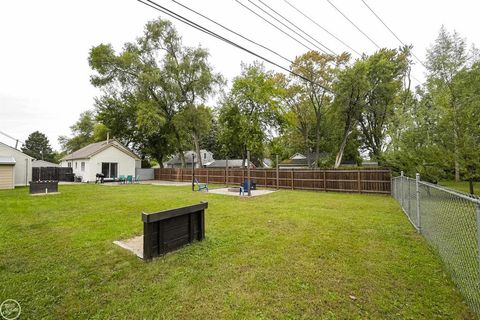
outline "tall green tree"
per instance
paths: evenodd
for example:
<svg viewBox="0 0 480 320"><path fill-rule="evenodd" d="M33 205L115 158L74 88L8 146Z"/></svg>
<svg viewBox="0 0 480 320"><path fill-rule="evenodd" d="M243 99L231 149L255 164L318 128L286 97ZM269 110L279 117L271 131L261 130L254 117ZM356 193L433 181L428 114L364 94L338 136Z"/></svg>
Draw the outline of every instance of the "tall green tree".
<svg viewBox="0 0 480 320"><path fill-rule="evenodd" d="M461 162L461 154L460 145L464 143L463 139L465 126L462 122L461 111L461 104L459 100L459 94L454 83L456 75L462 70L466 68L473 63L478 55L477 50L469 51L465 40L457 32L449 33L443 25L435 42L427 51L427 59L426 64L428 72L427 77L427 87L434 104L442 116L441 121L438 125L443 128L445 134L446 150L453 158L456 181L460 180Z"/></svg>
<svg viewBox="0 0 480 320"><path fill-rule="evenodd" d="M35 131L30 134L21 149L25 153L36 159L39 159L47 161L55 161L54 153L50 145L50 143L46 135L38 131Z"/></svg>
<svg viewBox="0 0 480 320"><path fill-rule="evenodd" d="M214 72L208 61L208 52L201 47L193 48L183 46L180 36L169 21L158 19L146 24L143 36L139 37L133 42L126 43L120 53L116 54L111 45L102 44L90 49L89 63L95 74L90 78L93 85L102 89L103 97L108 97L110 106L134 108L135 118L135 126L130 126L133 137L144 137L143 145L157 158L158 162L162 163L168 149L172 148L180 155L183 165L185 165L183 154L186 144L180 128L174 120L176 115L184 109L190 109L203 103L224 83L220 75ZM150 141L164 141L171 147L167 148L155 149L159 144ZM165 135L161 139L158 135Z"/></svg>
<svg viewBox="0 0 480 320"><path fill-rule="evenodd" d="M382 49L365 59L367 85L363 109L359 115L358 122L364 147L369 153L371 158L378 160L382 160L382 155L388 144L386 139L389 127L392 123L392 119L396 104L398 104L403 87L403 79L409 66L408 58L409 54L408 48L403 48L399 50L389 49Z"/></svg>
<svg viewBox="0 0 480 320"><path fill-rule="evenodd" d="M252 159L257 162L257 165L261 165L265 150L265 144L269 136L277 126L279 119L278 112L282 91L280 86L274 73L270 71L266 71L263 64L256 62L251 65L242 65L242 71L240 75L234 79L232 87L221 108L219 118L219 122L221 129L221 141L227 149L227 153L231 156L240 154L245 164L248 149L251 153Z"/></svg>
<svg viewBox="0 0 480 320"><path fill-rule="evenodd" d="M337 56L320 53L316 51L310 51L296 58L290 68L295 73L302 76L303 78L296 77L291 79L299 84L302 90L303 101L308 103L312 109L315 115L315 159L319 162L321 139L322 119L328 107L333 99L333 95L331 91L332 85L340 68L349 60L350 56L346 53Z"/></svg>
<svg viewBox="0 0 480 320"><path fill-rule="evenodd" d="M70 153L82 148L94 142L102 141L106 139L108 129L101 123L96 121L95 114L92 110L81 113L79 118L75 124L70 127L72 133L71 137L64 136L60 136L58 139L63 151L67 153Z"/></svg>
<svg viewBox="0 0 480 320"><path fill-rule="evenodd" d="M212 122L212 114L211 109L204 105L197 106L193 105L189 105L176 114L174 120L175 126L181 130L185 134L191 138L192 144L197 155L198 163L199 167L202 167L201 146L201 142L210 130Z"/></svg>

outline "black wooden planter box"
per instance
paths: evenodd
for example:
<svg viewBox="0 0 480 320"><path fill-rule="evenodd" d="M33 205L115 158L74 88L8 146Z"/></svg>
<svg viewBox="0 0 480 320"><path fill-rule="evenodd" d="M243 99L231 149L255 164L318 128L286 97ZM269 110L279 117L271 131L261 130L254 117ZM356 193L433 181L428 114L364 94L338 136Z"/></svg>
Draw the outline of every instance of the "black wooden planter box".
<svg viewBox="0 0 480 320"><path fill-rule="evenodd" d="M49 193L58 192L58 181L30 181L29 183L30 185L29 190L30 194Z"/></svg>
<svg viewBox="0 0 480 320"><path fill-rule="evenodd" d="M196 240L202 241L205 236L205 227L204 212L208 205L207 201L200 204L153 213L142 213L142 220L144 223L143 260L149 260L153 258L167 253L183 246Z"/></svg>

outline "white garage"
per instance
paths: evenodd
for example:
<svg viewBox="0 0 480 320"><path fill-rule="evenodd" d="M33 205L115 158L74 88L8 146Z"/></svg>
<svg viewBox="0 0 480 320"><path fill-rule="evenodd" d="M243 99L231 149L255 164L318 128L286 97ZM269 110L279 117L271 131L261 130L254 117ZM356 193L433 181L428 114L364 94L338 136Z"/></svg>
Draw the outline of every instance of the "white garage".
<svg viewBox="0 0 480 320"><path fill-rule="evenodd" d="M14 169L16 161L13 157L0 157L0 189L14 189L15 185L15 173Z"/></svg>
<svg viewBox="0 0 480 320"><path fill-rule="evenodd" d="M7 159L13 158L14 162L13 164L7 164L1 165L2 167L9 166L9 168L2 168L2 178L3 175L10 176L5 172L10 172L10 170L14 170L13 171L14 186L28 186L28 182L32 180L32 161L34 160L32 157L25 154L20 151L1 142L0 143L0 158Z"/></svg>

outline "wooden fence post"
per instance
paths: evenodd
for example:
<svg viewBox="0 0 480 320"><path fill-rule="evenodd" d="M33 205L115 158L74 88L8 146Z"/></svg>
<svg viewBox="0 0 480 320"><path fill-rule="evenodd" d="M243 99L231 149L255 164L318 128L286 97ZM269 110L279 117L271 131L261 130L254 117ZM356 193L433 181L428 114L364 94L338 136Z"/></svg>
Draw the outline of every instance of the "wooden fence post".
<svg viewBox="0 0 480 320"><path fill-rule="evenodd" d="M326 173L324 169L323 172L323 188L325 192L327 191L326 188Z"/></svg>
<svg viewBox="0 0 480 320"><path fill-rule="evenodd" d="M207 173L206 176L206 182L208 185L209 181L209 170L207 169L205 169Z"/></svg>
<svg viewBox="0 0 480 320"><path fill-rule="evenodd" d="M267 172L265 168L264 171L264 180L265 184L264 184L266 188L267 186Z"/></svg>
<svg viewBox="0 0 480 320"><path fill-rule="evenodd" d="M226 162L225 179L225 183L228 188L229 181L228 177L229 169L228 161L228 157L227 156Z"/></svg>
<svg viewBox="0 0 480 320"><path fill-rule="evenodd" d="M358 193L361 193L361 172L362 171L358 170L357 175L358 189Z"/></svg>
<svg viewBox="0 0 480 320"><path fill-rule="evenodd" d="M294 187L294 171L295 170L291 169L291 188L293 191Z"/></svg>
<svg viewBox="0 0 480 320"><path fill-rule="evenodd" d="M277 191L279 188L279 158L277 154L276 156L276 181Z"/></svg>

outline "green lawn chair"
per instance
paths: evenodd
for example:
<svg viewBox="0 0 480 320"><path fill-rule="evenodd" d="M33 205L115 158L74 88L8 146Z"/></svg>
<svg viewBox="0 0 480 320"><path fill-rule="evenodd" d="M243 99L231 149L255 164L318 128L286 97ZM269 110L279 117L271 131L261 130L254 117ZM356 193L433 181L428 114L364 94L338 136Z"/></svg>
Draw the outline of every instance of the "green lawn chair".
<svg viewBox="0 0 480 320"><path fill-rule="evenodd" d="M119 177L119 181L121 184L126 183L126 177L124 175L120 175Z"/></svg>
<svg viewBox="0 0 480 320"><path fill-rule="evenodd" d="M209 191L208 186L208 184L206 183L200 183L195 177L194 181L198 188L198 191L206 190L204 191L208 192Z"/></svg>
<svg viewBox="0 0 480 320"><path fill-rule="evenodd" d="M132 185L133 181L133 176L132 175L128 175L126 179L126 183L131 183Z"/></svg>

